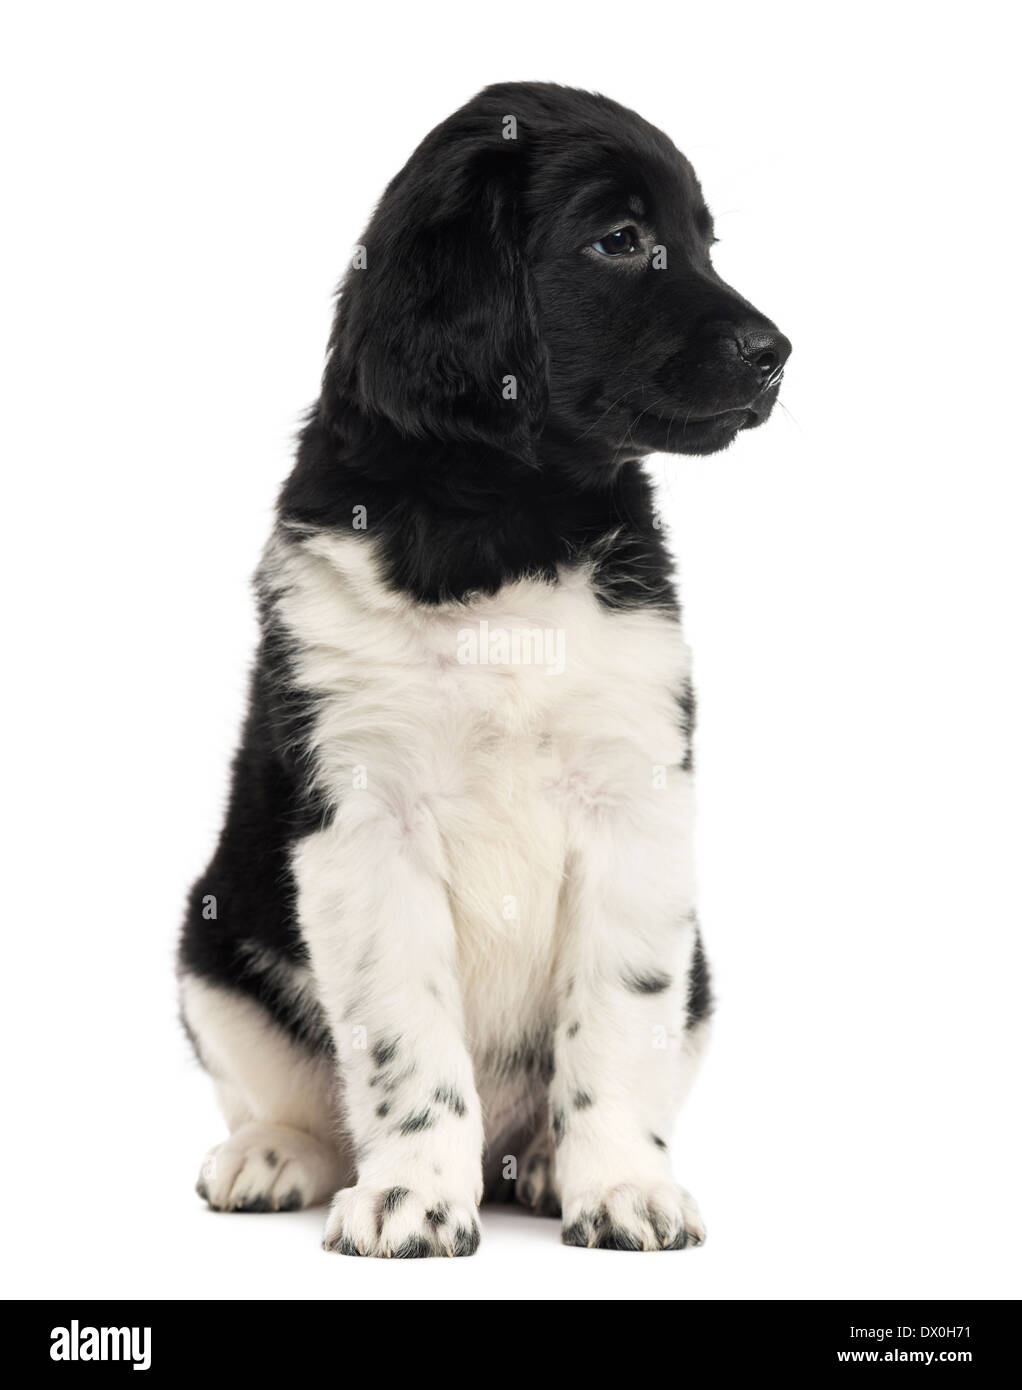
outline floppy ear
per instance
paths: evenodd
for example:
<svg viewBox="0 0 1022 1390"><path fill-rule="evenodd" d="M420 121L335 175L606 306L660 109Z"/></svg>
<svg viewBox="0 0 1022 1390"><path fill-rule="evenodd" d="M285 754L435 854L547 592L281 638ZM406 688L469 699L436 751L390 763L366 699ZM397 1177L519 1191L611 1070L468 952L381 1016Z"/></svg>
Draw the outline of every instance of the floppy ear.
<svg viewBox="0 0 1022 1390"><path fill-rule="evenodd" d="M539 337L533 292L516 205L517 151L503 148L499 129L459 131L448 123L432 133L386 190L364 239L364 266L355 261L342 287L327 369L328 382L369 416L383 416L409 437L487 443L529 459L546 410L546 363Z"/></svg>

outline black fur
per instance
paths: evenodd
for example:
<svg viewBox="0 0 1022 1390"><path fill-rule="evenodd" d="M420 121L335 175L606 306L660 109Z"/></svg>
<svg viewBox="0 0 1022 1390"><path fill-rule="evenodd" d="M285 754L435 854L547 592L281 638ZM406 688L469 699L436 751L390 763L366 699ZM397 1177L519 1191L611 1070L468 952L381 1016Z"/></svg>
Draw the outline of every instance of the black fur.
<svg viewBox="0 0 1022 1390"><path fill-rule="evenodd" d="M388 1190L384 1195L383 1207L385 1213L393 1213L408 1194L408 1189L400 1187L395 1187Z"/></svg>
<svg viewBox="0 0 1022 1390"><path fill-rule="evenodd" d="M670 986L671 978L665 974L652 972L644 974L632 974L624 976L624 982L629 989L635 992L645 994L654 994L662 992Z"/></svg>
<svg viewBox="0 0 1022 1390"><path fill-rule="evenodd" d="M435 1113L428 1108L410 1115L399 1125L400 1132L405 1135L422 1131L433 1127L438 1122Z"/></svg>
<svg viewBox="0 0 1022 1390"><path fill-rule="evenodd" d="M563 1140L566 1126L564 1111L554 1108L551 1118L551 1127L554 1140L555 1146L559 1146Z"/></svg>
<svg viewBox="0 0 1022 1390"><path fill-rule="evenodd" d="M456 1089L448 1085L443 1085L436 1088L433 1094L433 1098L437 1103L444 1104L457 1116L462 1117L467 1114L467 1106L465 1100Z"/></svg>
<svg viewBox="0 0 1022 1390"><path fill-rule="evenodd" d="M397 1052L399 1039L376 1042L371 1052L372 1060L377 1068L382 1068L394 1059Z"/></svg>
<svg viewBox="0 0 1022 1390"><path fill-rule="evenodd" d="M527 575L552 580L563 562L589 560L594 566L601 603L677 610L670 560L641 461L651 451L712 453L770 415L789 345L766 318L719 278L711 265L712 221L691 166L660 131L607 98L548 84L507 84L486 89L428 136L386 190L364 236L366 267L350 270L340 292L321 393L301 433L296 462L277 503L282 524L332 529L377 543L389 584L424 604L495 590ZM296 1040L315 1051L332 1049L324 1018L281 984L289 969L308 965L295 917L289 854L295 841L330 818L310 779L306 742L311 709L291 678L292 655L262 593L262 637L224 828L211 863L191 892L180 948L181 968L253 995ZM638 229L640 259L607 259L596 245L625 224ZM530 1043L501 1064L549 1075L548 1047ZM710 1003L701 946L690 984L690 1018L702 1017ZM690 740L694 701L689 690L677 692L686 736ZM665 249L666 265L654 267L656 247ZM365 530L353 520L365 508Z"/></svg>
<svg viewBox="0 0 1022 1390"><path fill-rule="evenodd" d="M687 1027L693 1028L709 1016L713 1008L713 997L709 967L706 958L700 933L697 926L696 939L689 976L687 1007Z"/></svg>
<svg viewBox="0 0 1022 1390"><path fill-rule="evenodd" d="M684 751L681 766L683 771L692 772L694 767L694 740L696 723L697 705L695 691L691 680L685 679L678 699L681 718L681 726L684 742Z"/></svg>

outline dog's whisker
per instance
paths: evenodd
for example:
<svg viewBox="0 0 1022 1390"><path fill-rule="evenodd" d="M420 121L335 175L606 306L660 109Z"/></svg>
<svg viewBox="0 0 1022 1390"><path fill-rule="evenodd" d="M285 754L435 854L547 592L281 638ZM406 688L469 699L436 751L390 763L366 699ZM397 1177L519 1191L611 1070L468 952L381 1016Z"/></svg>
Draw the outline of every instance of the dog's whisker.
<svg viewBox="0 0 1022 1390"><path fill-rule="evenodd" d="M629 395L638 390L645 390L645 385L638 385L627 389L619 396L580 434L575 438L577 442L592 432L607 415L619 405Z"/></svg>
<svg viewBox="0 0 1022 1390"><path fill-rule="evenodd" d="M669 398L663 395L645 407L630 423L623 440L615 451L614 459L616 464L621 452L632 439L634 430L644 416L663 401Z"/></svg>

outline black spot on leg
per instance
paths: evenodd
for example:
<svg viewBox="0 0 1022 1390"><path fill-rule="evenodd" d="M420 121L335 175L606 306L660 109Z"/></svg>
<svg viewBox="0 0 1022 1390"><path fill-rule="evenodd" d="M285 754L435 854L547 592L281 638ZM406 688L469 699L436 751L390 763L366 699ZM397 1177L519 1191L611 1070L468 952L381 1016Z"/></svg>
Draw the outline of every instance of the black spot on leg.
<svg viewBox="0 0 1022 1390"><path fill-rule="evenodd" d="M383 1206L385 1214L390 1214L397 1210L403 1200L408 1196L409 1190L402 1187L392 1187L385 1192L383 1202Z"/></svg>
<svg viewBox="0 0 1022 1390"><path fill-rule="evenodd" d="M436 1124L436 1116L428 1107L410 1115L399 1125L399 1131L402 1135L406 1135L423 1131L432 1127Z"/></svg>
<svg viewBox="0 0 1022 1390"><path fill-rule="evenodd" d="M566 1031L566 1035L568 1039L574 1038L580 1030L580 1023L577 1021L573 1021L568 1027Z"/></svg>
<svg viewBox="0 0 1022 1390"><path fill-rule="evenodd" d="M563 1111L559 1108L554 1108L552 1115L552 1129L555 1146L559 1146L564 1138L565 1128L565 1116Z"/></svg>
<svg viewBox="0 0 1022 1390"><path fill-rule="evenodd" d="M397 1038L387 1041L381 1040L375 1044L371 1051L372 1058L377 1068L382 1068L392 1061L397 1052L399 1040Z"/></svg>
<svg viewBox="0 0 1022 1390"><path fill-rule="evenodd" d="M392 1093L407 1079L415 1073L415 1066L411 1065L403 1071L396 1074L385 1070L379 1071L368 1080L370 1088L378 1087L388 1093Z"/></svg>
<svg viewBox="0 0 1022 1390"><path fill-rule="evenodd" d="M441 1203L435 1208L427 1209L425 1214L427 1222L435 1229L443 1226L447 1221L449 1214L449 1207L447 1203Z"/></svg>
<svg viewBox="0 0 1022 1390"><path fill-rule="evenodd" d="M271 1167L275 1167L278 1162L278 1157L275 1151L269 1148L264 1154L264 1161Z"/></svg>
<svg viewBox="0 0 1022 1390"><path fill-rule="evenodd" d="M656 994L662 992L668 988L672 982L670 976L659 972L649 972L645 973L629 973L623 977L626 987L634 992L644 994Z"/></svg>
<svg viewBox="0 0 1022 1390"><path fill-rule="evenodd" d="M650 1140L656 1147L662 1150L666 1150L668 1146L665 1140L656 1134L650 1134Z"/></svg>
<svg viewBox="0 0 1022 1390"><path fill-rule="evenodd" d="M301 1192L296 1188L291 1190L280 1198L277 1208L278 1212L288 1212L300 1209L302 1205Z"/></svg>
<svg viewBox="0 0 1022 1390"><path fill-rule="evenodd" d="M688 977L687 1010L686 1026L691 1029L710 1015L714 1004L709 967L704 952L696 914L692 912L691 917L696 926L696 938Z"/></svg>
<svg viewBox="0 0 1022 1390"><path fill-rule="evenodd" d="M594 1102L591 1093L581 1090L577 1090L573 1096L573 1105L576 1110L583 1110L592 1106Z"/></svg>
<svg viewBox="0 0 1022 1390"><path fill-rule="evenodd" d="M436 1087L433 1093L433 1101L445 1105L456 1115L460 1117L467 1113L467 1106L463 1098L457 1090L452 1086L444 1084Z"/></svg>
<svg viewBox="0 0 1022 1390"><path fill-rule="evenodd" d="M689 772L693 771L694 759L693 746L697 712L695 692L691 681L686 679L678 696L678 701L683 742L683 756L680 766L683 771Z"/></svg>
<svg viewBox="0 0 1022 1390"><path fill-rule="evenodd" d="M381 1118L382 1118L388 1115L390 1111L390 1107L389 1102L384 1101L376 1108L376 1115Z"/></svg>

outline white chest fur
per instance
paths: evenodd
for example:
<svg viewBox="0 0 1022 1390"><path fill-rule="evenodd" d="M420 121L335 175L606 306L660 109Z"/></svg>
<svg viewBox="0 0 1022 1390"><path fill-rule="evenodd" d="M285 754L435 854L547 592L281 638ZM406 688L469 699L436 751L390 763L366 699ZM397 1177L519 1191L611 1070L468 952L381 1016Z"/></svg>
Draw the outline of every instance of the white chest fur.
<svg viewBox="0 0 1022 1390"><path fill-rule="evenodd" d="M426 818L440 837L446 887L454 919L467 1030L477 1056L492 1039L505 1039L545 1009L558 930L558 902L570 850L573 817L620 809L678 766L684 754L677 699L689 665L676 620L656 611L611 611L598 602L587 567L561 571L558 582L521 581L469 602L429 606L414 603L381 584L371 541L316 535L274 538L261 571L280 618L297 647L297 679L318 700L313 742L317 782L333 804L368 796L411 830ZM365 871L387 873L385 861Z"/></svg>

